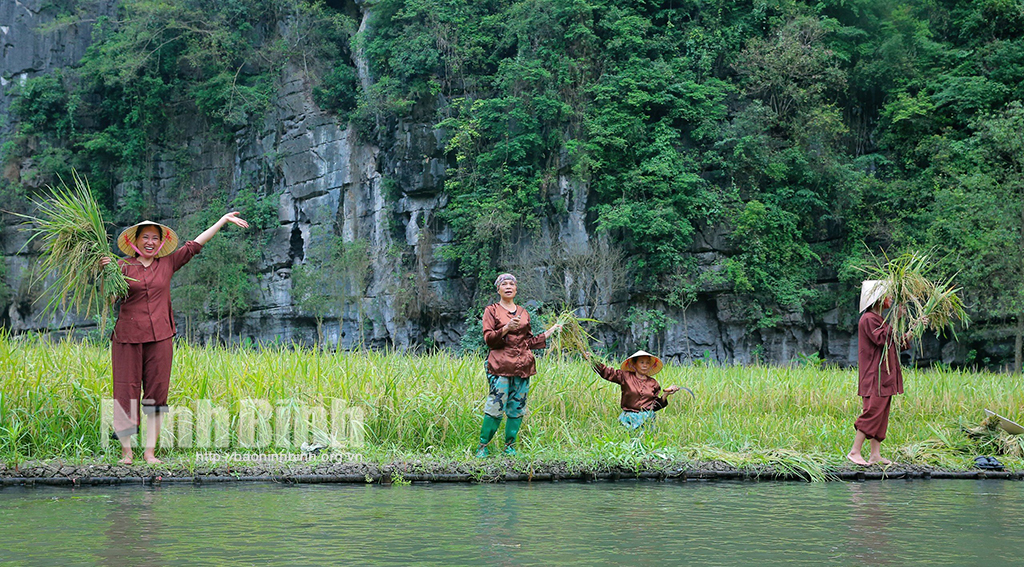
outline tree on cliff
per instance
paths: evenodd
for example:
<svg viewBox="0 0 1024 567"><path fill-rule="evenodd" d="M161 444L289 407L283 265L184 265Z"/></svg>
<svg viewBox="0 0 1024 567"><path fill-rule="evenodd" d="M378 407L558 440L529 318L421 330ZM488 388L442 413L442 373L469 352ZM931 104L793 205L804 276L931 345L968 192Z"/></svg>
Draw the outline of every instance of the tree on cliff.
<svg viewBox="0 0 1024 567"><path fill-rule="evenodd" d="M932 150L935 200L930 212L929 241L949 255L947 261L952 269L959 271L958 282L968 290L973 309L984 316L997 318L1007 315L1015 318L1014 372L1021 373L1024 342L1024 106L1018 101L1010 104L1002 111L981 116L972 122L974 133L966 139L955 141L940 136L933 141Z"/></svg>
<svg viewBox="0 0 1024 567"><path fill-rule="evenodd" d="M335 347L340 349L345 311L350 304L355 303L357 310L357 323L362 344L363 314L359 300L364 295L370 264L369 245L364 241L347 242L328 228L315 224L310 231L310 240L305 252L303 261L294 267L292 273L292 296L298 308L315 318L319 345L324 346L323 322L327 316L338 317L339 331Z"/></svg>
<svg viewBox="0 0 1024 567"><path fill-rule="evenodd" d="M210 194L205 203L200 203L201 210L182 219L180 226L182 234L197 234L198 227L207 226L215 220L217 212L227 209L239 210L250 223L251 231L228 233L207 243L202 250L181 273L177 286L171 290L176 307L186 314L186 328L190 331L193 319L211 316L217 320L216 339L221 340L221 320L227 319L228 343L233 339L235 318L246 313L252 307L256 290L255 275L257 265L277 223L277 194L263 195L254 186L245 186L230 199L226 188L218 187L193 192Z"/></svg>
<svg viewBox="0 0 1024 567"><path fill-rule="evenodd" d="M311 99L356 137L378 148L377 173L393 165L440 164L438 145L447 153L437 232L447 232L440 254L453 261L470 287L513 254L528 256L559 237L552 219L575 218L573 227L623 253L627 283L623 298L682 305L715 293L742 294L748 327L776 325L780 307L817 313L849 303L850 287L821 285L852 282L847 270L868 243L873 248L938 246L964 264L963 282L976 297L976 322L1017 319L1017 337L1024 337L1023 302L1012 278L1018 220L1017 106L1024 98L1024 19L1014 2L782 0L770 3L579 0L380 0L345 6L300 0L122 0L115 19L98 21L82 66L28 79L14 103L0 195L21 195L70 163L90 175L115 209L132 200L123 188L167 183L154 169L173 162L184 185L191 180L194 143L262 149L262 188L282 181L279 134L288 127L268 121L283 90L278 81L290 69L302 68ZM225 277L223 296L196 296L203 314L237 315L247 279ZM406 187L380 205L399 226ZM408 125L437 133L436 144L411 146ZM358 277L333 298L359 293ZM345 314L310 304L304 308L329 316ZM559 271L557 254L538 270ZM401 290L406 275L397 274L389 284ZM366 27L356 34L356 16L365 16ZM684 295L677 292L680 278L690 283ZM207 257L237 252L211 248ZM310 295L326 289L310 283ZM198 198L187 190L180 201Z"/></svg>

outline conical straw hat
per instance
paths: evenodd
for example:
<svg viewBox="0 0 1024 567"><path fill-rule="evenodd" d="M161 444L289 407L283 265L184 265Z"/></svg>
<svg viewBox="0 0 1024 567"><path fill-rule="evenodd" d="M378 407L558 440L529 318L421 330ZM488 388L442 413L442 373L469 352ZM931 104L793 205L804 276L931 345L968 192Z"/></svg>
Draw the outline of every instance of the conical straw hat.
<svg viewBox="0 0 1024 567"><path fill-rule="evenodd" d="M653 376L659 372L663 367L662 361L657 357L643 350L639 350L626 359L621 365L621 370L629 372L637 372L632 362L633 359L642 356L647 356L653 359L653 364L652 369L649 375Z"/></svg>
<svg viewBox="0 0 1024 567"><path fill-rule="evenodd" d="M880 299L884 296L888 289L889 285L887 281L883 280L866 280L862 282L860 301L860 311L863 312L871 307Z"/></svg>
<svg viewBox="0 0 1024 567"><path fill-rule="evenodd" d="M130 257L136 255L135 251L132 247L137 237L137 233L141 226L150 225L160 227L162 231L164 243L161 249L156 255L157 258L163 257L171 253L177 248L179 241L179 237L173 230L166 226L155 222L146 220L127 228L121 232L116 241L117 246L125 255Z"/></svg>

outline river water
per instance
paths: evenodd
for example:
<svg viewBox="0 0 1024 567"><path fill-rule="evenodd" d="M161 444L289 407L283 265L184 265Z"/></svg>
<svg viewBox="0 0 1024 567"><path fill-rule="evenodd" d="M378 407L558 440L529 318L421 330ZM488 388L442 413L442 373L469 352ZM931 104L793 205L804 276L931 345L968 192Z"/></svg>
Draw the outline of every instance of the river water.
<svg viewBox="0 0 1024 567"><path fill-rule="evenodd" d="M391 486L246 484L160 487L8 488L0 489L0 565L484 565L1024 565L1024 484L1012 481L927 480L849 483L649 482Z"/></svg>

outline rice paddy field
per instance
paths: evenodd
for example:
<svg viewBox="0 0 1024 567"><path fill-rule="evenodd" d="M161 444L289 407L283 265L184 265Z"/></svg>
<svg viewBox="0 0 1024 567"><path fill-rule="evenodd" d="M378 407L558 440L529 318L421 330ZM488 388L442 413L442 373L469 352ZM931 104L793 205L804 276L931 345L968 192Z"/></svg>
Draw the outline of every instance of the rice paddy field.
<svg viewBox="0 0 1024 567"><path fill-rule="evenodd" d="M663 387L675 384L693 389L695 400L683 391L671 397L669 407L659 413L654 428L631 435L618 422L619 386L600 379L583 361L541 357L529 394L529 412L521 433L518 459L586 463L592 466L631 466L653 457L683 461L722 461L741 468L765 465L819 473L843 466L853 435L852 422L860 411L855 369L805 367L666 365L658 378ZM482 359L443 352L420 355L376 351L336 353L286 348L236 349L190 345L177 343L169 400L171 406L194 407L200 399L230 410L231 450L239 450L237 421L246 400L264 400L273 408L295 405L329 408L337 398L364 412L364 444L345 448L368 462L389 462L408 458L473 461L486 389ZM83 342L0 334L0 460L9 463L58 459L73 462L113 462L120 456L116 441L103 448L101 401L111 395L109 347ZM971 438L964 430L981 424L985 407L1012 419L1023 417L1024 393L1017 376L981 372L905 369L906 394L895 398L883 454L900 463L928 465L956 470L970 468L976 455L996 455L1011 471L1023 469L1021 440L995 431ZM193 447L158 448L160 458L188 460L200 449ZM491 448L501 451L500 430Z"/></svg>

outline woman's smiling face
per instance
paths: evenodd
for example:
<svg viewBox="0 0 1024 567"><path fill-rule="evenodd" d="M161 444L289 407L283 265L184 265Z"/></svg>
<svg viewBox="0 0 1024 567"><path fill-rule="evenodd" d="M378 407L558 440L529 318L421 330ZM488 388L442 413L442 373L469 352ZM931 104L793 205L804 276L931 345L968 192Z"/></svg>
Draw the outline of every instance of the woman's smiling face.
<svg viewBox="0 0 1024 567"><path fill-rule="evenodd" d="M153 257L159 252L162 243L159 229L151 225L147 225L140 228L136 235L135 246L140 251L142 256L149 258Z"/></svg>
<svg viewBox="0 0 1024 567"><path fill-rule="evenodd" d="M507 279L499 283L498 290L499 295L504 299L514 299L517 292L517 285L515 281Z"/></svg>

